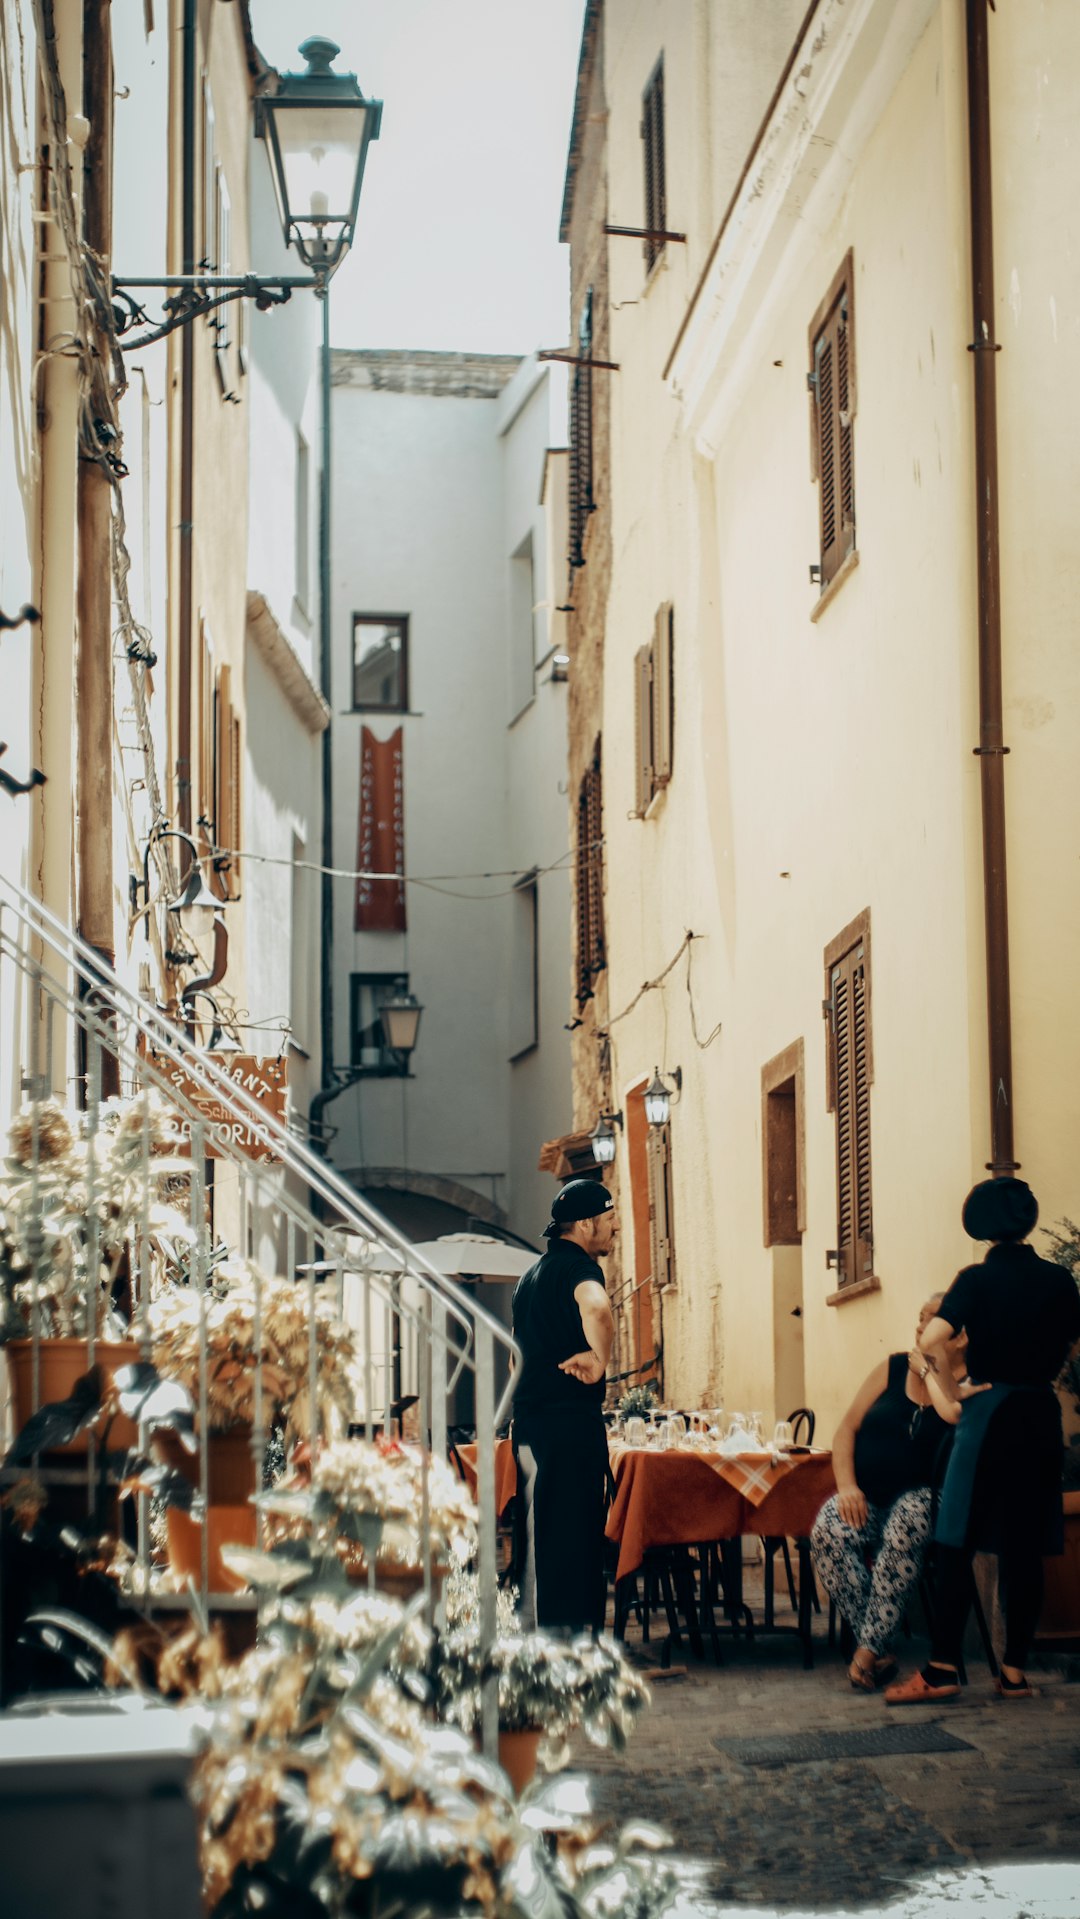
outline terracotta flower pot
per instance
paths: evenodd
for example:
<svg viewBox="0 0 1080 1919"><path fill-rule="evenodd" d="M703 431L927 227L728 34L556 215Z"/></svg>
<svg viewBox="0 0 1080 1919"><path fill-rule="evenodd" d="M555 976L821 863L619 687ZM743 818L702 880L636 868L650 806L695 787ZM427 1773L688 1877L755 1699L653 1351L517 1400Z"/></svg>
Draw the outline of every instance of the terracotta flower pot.
<svg viewBox="0 0 1080 1919"><path fill-rule="evenodd" d="M206 1526L208 1541L208 1591L233 1593L244 1589L245 1582L227 1569L220 1555L224 1545L255 1546L257 1534L257 1514L250 1500L256 1489L255 1465L251 1448L252 1428L245 1426L209 1435L207 1450ZM202 1563L202 1525L182 1510L170 1506L165 1517L170 1566L184 1582L190 1577L201 1585ZM199 1483L200 1453L188 1454L173 1434L165 1431L155 1437L155 1446L162 1457L194 1485Z"/></svg>
<svg viewBox="0 0 1080 1919"><path fill-rule="evenodd" d="M85 1338L60 1337L40 1339L38 1406L69 1399L77 1380L89 1370L89 1345ZM33 1391L33 1342L29 1338L12 1340L4 1347L9 1363L15 1431L21 1431L35 1409ZM109 1422L104 1416L65 1445L48 1449L52 1455L85 1456L91 1429L98 1445L107 1440L109 1451L124 1452L138 1443L137 1425L119 1413ZM94 1361L110 1379L118 1369L138 1361L140 1354L136 1341L98 1341L94 1348Z"/></svg>
<svg viewBox="0 0 1080 1919"><path fill-rule="evenodd" d="M537 1765L538 1750L542 1735L541 1729L505 1730L500 1728L498 1735L498 1755L500 1764L509 1777L516 1796L520 1795L533 1778Z"/></svg>

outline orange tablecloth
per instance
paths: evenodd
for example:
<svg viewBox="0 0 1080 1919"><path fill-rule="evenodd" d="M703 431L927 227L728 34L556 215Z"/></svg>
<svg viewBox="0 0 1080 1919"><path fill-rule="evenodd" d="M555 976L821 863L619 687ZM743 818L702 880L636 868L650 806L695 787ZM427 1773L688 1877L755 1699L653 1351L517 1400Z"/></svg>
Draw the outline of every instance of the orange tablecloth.
<svg viewBox="0 0 1080 1919"><path fill-rule="evenodd" d="M779 1468L769 1467L767 1457L742 1460L695 1452L624 1450L612 1452L616 1489L606 1528L608 1537L620 1545L616 1578L624 1578L638 1569L648 1548L718 1540L746 1534L799 1537L808 1534L824 1500L836 1489L829 1452L784 1458ZM750 1476L750 1493L729 1482L733 1477L745 1485L747 1476L739 1467L756 1469ZM762 1491L759 1468L772 1483Z"/></svg>
<svg viewBox="0 0 1080 1919"><path fill-rule="evenodd" d="M517 1493L517 1471L511 1441L507 1439L500 1439L496 1441L495 1456L496 1504L497 1515L501 1517ZM477 1447L475 1443L459 1445L455 1450L460 1461L466 1483L475 1498L477 1494Z"/></svg>

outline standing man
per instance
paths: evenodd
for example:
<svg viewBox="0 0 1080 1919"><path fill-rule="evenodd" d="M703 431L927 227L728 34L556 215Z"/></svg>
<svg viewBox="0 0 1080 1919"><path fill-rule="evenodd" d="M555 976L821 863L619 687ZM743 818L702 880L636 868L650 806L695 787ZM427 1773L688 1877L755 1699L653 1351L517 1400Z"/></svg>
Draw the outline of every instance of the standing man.
<svg viewBox="0 0 1080 1919"><path fill-rule="evenodd" d="M523 1499L525 1535L520 1610L527 1626L578 1630L602 1628L605 1599L603 1553L608 1454L602 1411L614 1322L598 1260L610 1251L617 1228L611 1193L597 1180L579 1178L569 1181L554 1198L551 1220L543 1232L550 1247L521 1277L513 1295L513 1330L522 1354L514 1398L514 1444Z"/></svg>

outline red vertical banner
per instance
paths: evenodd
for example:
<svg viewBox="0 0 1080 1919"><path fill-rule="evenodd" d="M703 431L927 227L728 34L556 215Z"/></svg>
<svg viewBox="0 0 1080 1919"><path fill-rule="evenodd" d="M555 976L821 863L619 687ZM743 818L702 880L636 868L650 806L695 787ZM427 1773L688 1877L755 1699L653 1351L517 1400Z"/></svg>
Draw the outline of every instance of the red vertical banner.
<svg viewBox="0 0 1080 1919"><path fill-rule="evenodd" d="M358 931L378 930L402 931L406 929L404 855L403 730L400 726L387 740L379 740L366 725L361 730L360 793L354 928ZM371 879L372 874L397 875L393 878Z"/></svg>

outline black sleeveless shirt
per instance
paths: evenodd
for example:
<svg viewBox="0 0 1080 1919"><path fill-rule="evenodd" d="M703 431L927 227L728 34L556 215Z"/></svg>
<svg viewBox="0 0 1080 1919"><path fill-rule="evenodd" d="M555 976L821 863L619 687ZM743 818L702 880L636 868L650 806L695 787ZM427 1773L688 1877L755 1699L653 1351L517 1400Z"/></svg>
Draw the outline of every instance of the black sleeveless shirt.
<svg viewBox="0 0 1080 1919"><path fill-rule="evenodd" d="M889 1356L887 1388L870 1407L855 1438L854 1458L856 1483L873 1505L890 1507L903 1492L940 1483L953 1429L931 1406L920 1407L906 1396L907 1353L896 1353Z"/></svg>

